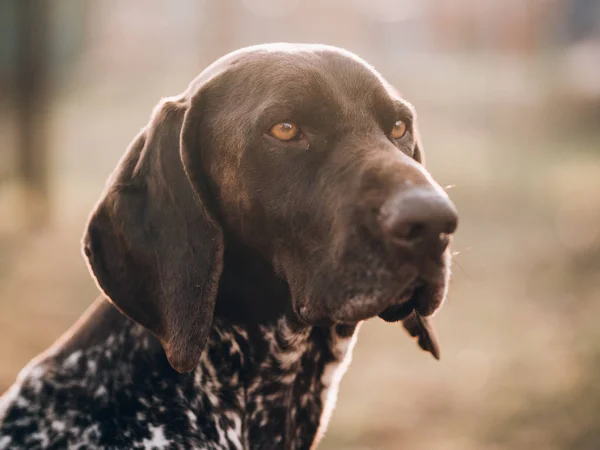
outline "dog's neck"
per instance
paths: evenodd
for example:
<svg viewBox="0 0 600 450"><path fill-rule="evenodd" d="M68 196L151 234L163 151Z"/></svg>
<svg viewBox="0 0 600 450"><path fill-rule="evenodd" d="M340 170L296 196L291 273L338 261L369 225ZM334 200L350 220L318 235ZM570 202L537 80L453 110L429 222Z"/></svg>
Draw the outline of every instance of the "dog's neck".
<svg viewBox="0 0 600 450"><path fill-rule="evenodd" d="M217 398L226 398L229 393L236 393L235 406L230 405L231 411L243 411L244 441L249 443L251 448L285 448L308 449L325 430L336 398L339 381L349 362L356 327L316 327L294 330L283 319L271 326L256 326L242 327L217 323L208 344L208 351L203 353L199 368L201 375L199 391L216 393ZM224 377L220 374L223 369L231 371Z"/></svg>
<svg viewBox="0 0 600 450"><path fill-rule="evenodd" d="M291 300L287 284L275 275L270 265L250 251L230 250L226 252L213 325L199 363L193 372L181 374L172 369L158 340L147 330L126 318L104 299L99 299L96 304L67 335L32 365L34 377L24 377L23 391L31 404L46 402L44 398L33 398L45 392L40 383L56 386L69 382L62 411L82 410L81 405L93 403L102 416L88 421L108 428L102 431L105 446L123 447L123 435L130 441L143 444L155 432L163 441L171 436L189 447L204 448L207 443L218 443L219 448L268 449L310 449L324 432L337 396L338 384L349 362L357 326L305 326L290 318ZM160 431L150 428L154 422L162 425ZM56 420L70 423L57 413Z"/></svg>
<svg viewBox="0 0 600 450"><path fill-rule="evenodd" d="M283 316L291 317L292 303L288 284L276 274L271 264L265 260L259 252L241 244L232 244L230 240L225 247L222 272L217 293L215 316L223 318L229 323L248 324L274 324Z"/></svg>
<svg viewBox="0 0 600 450"><path fill-rule="evenodd" d="M169 366L161 346L145 329L121 316L107 301L102 301L70 338L59 347L60 366L72 368L79 356L93 362L96 371L102 371L107 385L100 400L122 411L126 401L135 402L135 411L142 409L142 415L154 414L157 407L170 417L165 422L176 427L171 433L190 433L190 441L229 442L242 448L263 449L308 449L324 432L336 399L338 384L349 362L356 333L356 326L310 327L292 329L284 318L267 324L234 325L222 318L216 318L206 347L197 368L191 373L179 374ZM116 414L123 430L135 427L124 414ZM93 378L98 375L83 370L79 376ZM178 420L185 422L184 426L175 425ZM92 385L89 379L82 386ZM179 410L185 404L185 412Z"/></svg>

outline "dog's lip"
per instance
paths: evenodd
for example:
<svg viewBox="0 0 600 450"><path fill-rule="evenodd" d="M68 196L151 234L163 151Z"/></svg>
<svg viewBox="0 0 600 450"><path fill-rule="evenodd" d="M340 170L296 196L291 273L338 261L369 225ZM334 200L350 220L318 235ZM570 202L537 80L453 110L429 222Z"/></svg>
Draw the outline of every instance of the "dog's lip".
<svg viewBox="0 0 600 450"><path fill-rule="evenodd" d="M415 310L417 306L417 301L425 284L423 280L419 278L399 295L395 297L395 303L387 307L377 315L386 322L396 322L405 318Z"/></svg>
<svg viewBox="0 0 600 450"><path fill-rule="evenodd" d="M418 279L404 286L403 289L391 295L385 296L375 296L363 299L363 302L348 302L340 308L332 318L334 322L352 324L377 316L386 316L386 313L396 315L401 310L401 315L406 316L412 312L415 308L413 301L415 297L415 290L423 283ZM395 318L393 321L400 320Z"/></svg>

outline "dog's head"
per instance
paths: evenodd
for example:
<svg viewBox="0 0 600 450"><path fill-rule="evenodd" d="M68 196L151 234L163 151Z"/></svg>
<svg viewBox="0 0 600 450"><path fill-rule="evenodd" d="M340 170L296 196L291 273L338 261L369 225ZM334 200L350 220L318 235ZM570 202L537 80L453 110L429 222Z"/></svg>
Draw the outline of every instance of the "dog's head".
<svg viewBox="0 0 600 450"><path fill-rule="evenodd" d="M154 333L160 340L173 367L183 372L196 366L212 321L226 254L242 247L257 266L266 267L282 287L289 304L278 307L303 325L353 323L378 315L387 321L398 321L418 312L419 317L431 315L444 300L448 277L449 241L458 221L455 209L445 193L423 167L423 151L418 138L415 111L373 68L351 53L328 46L275 44L248 48L226 55L204 71L180 97L166 99L156 108L149 124L135 139L108 183L106 192L92 214L84 238L84 250L99 287L122 312Z"/></svg>

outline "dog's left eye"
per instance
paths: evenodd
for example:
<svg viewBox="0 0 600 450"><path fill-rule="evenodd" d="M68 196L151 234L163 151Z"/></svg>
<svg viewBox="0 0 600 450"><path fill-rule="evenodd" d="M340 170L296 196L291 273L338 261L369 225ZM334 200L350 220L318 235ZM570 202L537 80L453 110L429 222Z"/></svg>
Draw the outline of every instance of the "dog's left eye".
<svg viewBox="0 0 600 450"><path fill-rule="evenodd" d="M396 140L400 139L406 135L408 129L407 125L404 121L400 120L399 120L395 122L393 126L390 134L391 138Z"/></svg>
<svg viewBox="0 0 600 450"><path fill-rule="evenodd" d="M270 134L277 139L283 141L290 141L298 137L300 133L299 127L295 124L291 122L281 122L274 125L270 130Z"/></svg>

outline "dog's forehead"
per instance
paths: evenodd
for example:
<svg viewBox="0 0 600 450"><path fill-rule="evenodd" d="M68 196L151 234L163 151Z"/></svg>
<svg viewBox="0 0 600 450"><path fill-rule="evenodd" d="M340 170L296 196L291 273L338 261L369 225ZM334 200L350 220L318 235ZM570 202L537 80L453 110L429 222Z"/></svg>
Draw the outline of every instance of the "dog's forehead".
<svg viewBox="0 0 600 450"><path fill-rule="evenodd" d="M337 47L315 44L268 44L244 48L223 56L203 71L191 86L195 90L217 76L224 75L228 78L228 87L232 89L243 89L259 93L272 92L289 89L296 90L308 90L318 88L338 94L345 92L352 98L359 98L377 91L396 96L396 92L376 70L365 61L353 53ZM335 95L339 98L344 95Z"/></svg>

